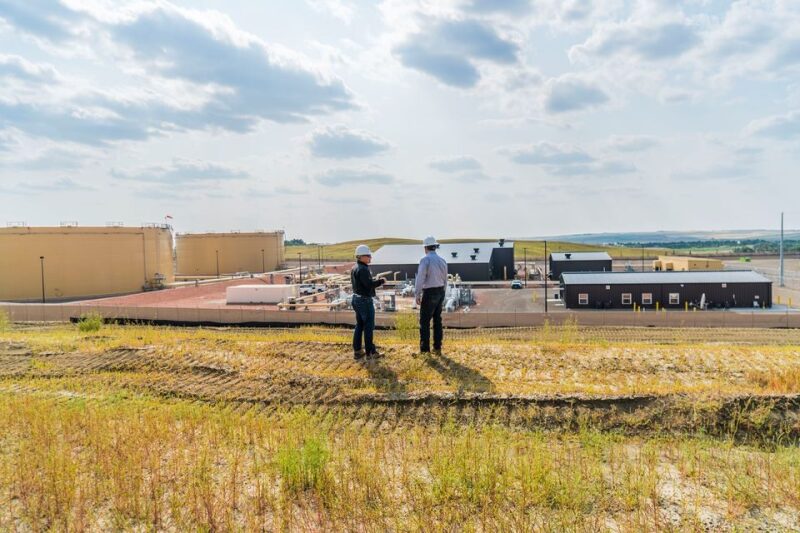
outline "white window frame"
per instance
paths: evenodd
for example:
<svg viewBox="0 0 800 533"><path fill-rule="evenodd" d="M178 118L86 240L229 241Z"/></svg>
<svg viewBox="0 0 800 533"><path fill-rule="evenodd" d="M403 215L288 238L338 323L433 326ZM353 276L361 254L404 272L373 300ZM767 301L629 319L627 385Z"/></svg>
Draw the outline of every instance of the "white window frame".
<svg viewBox="0 0 800 533"><path fill-rule="evenodd" d="M632 297L632 293L622 293L621 296L621 301L622 305L632 305L633 301Z"/></svg>
<svg viewBox="0 0 800 533"><path fill-rule="evenodd" d="M680 293L669 293L669 298L668 300L670 305L679 305L680 303Z"/></svg>
<svg viewBox="0 0 800 533"><path fill-rule="evenodd" d="M589 303L589 294L587 293L579 293L578 296L578 304L581 305L588 305Z"/></svg>
<svg viewBox="0 0 800 533"><path fill-rule="evenodd" d="M652 305L653 303L653 293L642 293L641 298L642 305Z"/></svg>

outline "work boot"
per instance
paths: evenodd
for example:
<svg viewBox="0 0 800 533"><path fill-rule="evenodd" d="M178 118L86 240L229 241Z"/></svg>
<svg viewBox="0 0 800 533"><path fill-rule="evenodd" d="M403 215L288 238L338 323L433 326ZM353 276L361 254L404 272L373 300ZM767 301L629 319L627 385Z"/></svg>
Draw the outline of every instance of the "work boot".
<svg viewBox="0 0 800 533"><path fill-rule="evenodd" d="M367 358L370 359L376 359L384 357L384 355L377 350L377 348L371 352L367 354Z"/></svg>
<svg viewBox="0 0 800 533"><path fill-rule="evenodd" d="M361 349L361 350L354 351L354 354L353 359L357 361L363 359L366 355L366 354L365 350Z"/></svg>
<svg viewBox="0 0 800 533"><path fill-rule="evenodd" d="M437 356L441 356L442 354L442 349L440 348L434 348L432 352L433 355Z"/></svg>

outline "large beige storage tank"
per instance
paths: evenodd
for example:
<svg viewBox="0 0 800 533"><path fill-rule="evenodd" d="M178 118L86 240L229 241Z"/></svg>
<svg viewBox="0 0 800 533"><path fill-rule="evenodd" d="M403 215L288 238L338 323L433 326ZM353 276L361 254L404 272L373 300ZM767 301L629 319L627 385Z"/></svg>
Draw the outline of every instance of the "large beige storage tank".
<svg viewBox="0 0 800 533"><path fill-rule="evenodd" d="M177 268L178 276L214 276L246 272L255 273L272 271L280 268L284 260L284 231L273 232L180 234L176 237Z"/></svg>
<svg viewBox="0 0 800 533"><path fill-rule="evenodd" d="M155 225L151 227L22 227L0 228L0 301L41 301L43 284L45 300L51 301L132 293L163 283L174 282L172 233L169 226Z"/></svg>

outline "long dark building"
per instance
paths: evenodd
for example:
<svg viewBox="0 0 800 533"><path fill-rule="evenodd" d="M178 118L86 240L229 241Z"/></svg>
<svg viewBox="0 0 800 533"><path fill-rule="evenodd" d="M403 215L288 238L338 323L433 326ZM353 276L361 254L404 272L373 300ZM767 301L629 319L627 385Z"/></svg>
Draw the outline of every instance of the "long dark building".
<svg viewBox="0 0 800 533"><path fill-rule="evenodd" d="M612 259L608 253L604 252L565 252L561 253L551 253L549 256L549 273L550 279L556 280L560 279L561 274L567 272L608 272L612 271Z"/></svg>
<svg viewBox="0 0 800 533"><path fill-rule="evenodd" d="M654 308L658 305L667 308L684 308L687 304L691 307L701 307L701 303L710 308L720 308L737 307L748 308L772 306L772 282L755 271L683 271L663 272L602 272L562 273L561 278L561 296L567 309L631 309L634 303L644 308Z"/></svg>
<svg viewBox="0 0 800 533"><path fill-rule="evenodd" d="M486 281L511 279L515 277L513 242L502 240L491 242L443 243L436 252L448 262L448 274L459 275L462 281ZM410 245L385 245L375 252L370 266L373 273L388 272L396 272L398 280L413 279L416 275L419 262L425 253L422 244Z"/></svg>

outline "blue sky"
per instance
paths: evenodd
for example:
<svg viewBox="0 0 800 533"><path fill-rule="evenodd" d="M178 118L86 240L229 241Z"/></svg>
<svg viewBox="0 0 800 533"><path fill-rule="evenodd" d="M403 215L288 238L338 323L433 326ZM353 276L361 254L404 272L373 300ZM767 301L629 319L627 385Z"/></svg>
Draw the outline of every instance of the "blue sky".
<svg viewBox="0 0 800 533"><path fill-rule="evenodd" d="M88 0L4 0L0 5L0 219L44 226L77 219L82 224L158 222L170 213L177 231L285 229L288 236L324 242L375 236L509 237L592 232L774 228L781 210L796 212L800 189L800 3L793 1L452 0L448 1L387 0L380 2L341 0L168 2Z"/></svg>

